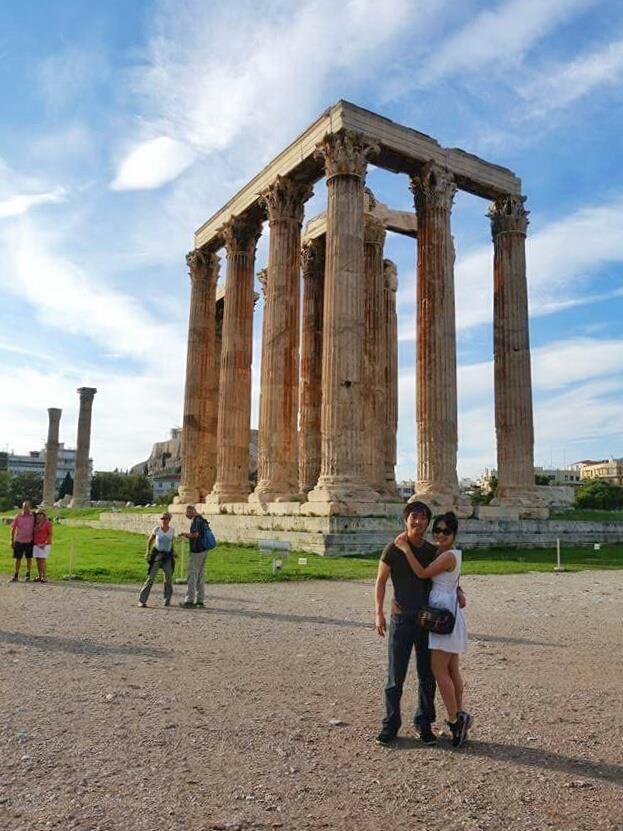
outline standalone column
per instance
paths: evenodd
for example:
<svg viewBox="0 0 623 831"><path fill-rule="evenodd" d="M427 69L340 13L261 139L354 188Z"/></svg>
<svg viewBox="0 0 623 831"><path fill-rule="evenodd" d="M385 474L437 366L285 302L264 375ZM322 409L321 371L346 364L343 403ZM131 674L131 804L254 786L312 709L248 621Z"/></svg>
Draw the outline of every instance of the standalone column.
<svg viewBox="0 0 623 831"><path fill-rule="evenodd" d="M56 487L56 477L58 457L59 441L59 427L62 410L57 408L48 408L49 420L49 424L45 460L44 474L43 505L49 507L54 504Z"/></svg>
<svg viewBox="0 0 623 831"><path fill-rule="evenodd" d="M227 272L223 323L218 418L217 478L208 501L213 504L246 501L249 491L249 452L251 397L252 330L253 323L255 250L261 231L261 222L256 218L238 217L229 221L223 230L227 254Z"/></svg>
<svg viewBox="0 0 623 831"><path fill-rule="evenodd" d="M367 465L366 481L373 490L380 492L383 488L385 477L385 370L387 348L384 321L384 302L385 296L383 262L383 248L386 234L384 224L371 214L365 214L364 246L364 299L365 327L364 350L364 418L366 461Z"/></svg>
<svg viewBox="0 0 623 831"><path fill-rule="evenodd" d="M454 274L454 250L450 227L451 208L456 190L454 179L448 170L432 162L424 165L420 176L411 177L418 225L417 294L416 411L418 459L418 481L415 497L425 500L434 512L452 509L462 515L471 513L467 499L460 499L457 476L457 391Z"/></svg>
<svg viewBox="0 0 623 831"><path fill-rule="evenodd" d="M325 257L325 236L307 241L302 250L303 299L300 380L299 453L299 481L301 493L306 494L314 488L320 475L321 459L322 358L323 308Z"/></svg>
<svg viewBox="0 0 623 831"><path fill-rule="evenodd" d="M297 439L300 290L300 250L304 203L312 194L312 186L280 175L275 182L262 196L268 214L270 233L266 299L265 304L261 372L261 399L258 444L258 483L250 501L295 501L298 497L298 443Z"/></svg>
<svg viewBox="0 0 623 831"><path fill-rule="evenodd" d="M219 270L219 258L213 252L194 250L187 255L191 288L182 442L181 482L179 490L179 502L184 503L195 503L204 499L211 490L215 480L218 401L218 386L215 337L216 321L215 307L216 299L216 286Z"/></svg>
<svg viewBox="0 0 623 831"><path fill-rule="evenodd" d="M489 211L494 247L494 366L495 412L498 470L498 486L493 505L535 509L542 504L534 481L533 447L534 441L525 246L528 218L523 196L506 196L496 200Z"/></svg>
<svg viewBox="0 0 623 831"><path fill-rule="evenodd" d="M78 423L73 494L70 507L78 507L88 505L90 498L89 455L93 398L98 390L94 388L82 387L77 390L80 397L80 403Z"/></svg>
<svg viewBox="0 0 623 831"><path fill-rule="evenodd" d="M382 488L382 496L392 499L400 498L395 476L395 469L397 457L398 395L398 338L396 300L398 282L396 264L388 259L384 259L384 297L383 301L386 350L383 364L385 388L384 393L384 480Z"/></svg>
<svg viewBox="0 0 623 831"><path fill-rule="evenodd" d="M321 473L317 485L310 493L304 511L342 514L370 512L379 497L365 482L366 472L363 427L364 278L364 245L363 180L366 168L366 157L375 149L358 134L343 132L325 137L319 148L319 155L324 158L328 193L323 343L322 392L322 456Z"/></svg>

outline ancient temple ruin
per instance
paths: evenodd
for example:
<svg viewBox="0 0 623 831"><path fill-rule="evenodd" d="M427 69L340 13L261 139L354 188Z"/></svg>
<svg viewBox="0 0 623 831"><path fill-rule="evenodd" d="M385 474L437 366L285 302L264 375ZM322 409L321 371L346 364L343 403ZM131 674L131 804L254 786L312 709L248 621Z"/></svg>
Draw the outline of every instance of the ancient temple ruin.
<svg viewBox="0 0 623 831"><path fill-rule="evenodd" d="M237 518L237 526L223 520L221 534L239 539L276 530L265 518L278 515L282 532L296 534L301 548L306 534L328 536L369 531L387 517L391 525L401 509L395 482L397 404L396 268L383 254L386 229L417 238L417 363L416 367L417 495L437 510L452 508L465 517L473 510L459 491L457 477L457 408L454 258L450 213L457 188L488 199L493 241L495 406L499 486L491 512L510 517L544 515L533 474L533 425L525 255L527 217L519 179L510 171L458 149L443 148L435 139L341 100L331 107L196 232L194 248L187 257L192 283L184 409L180 505L197 502L204 513ZM269 227L269 261L263 280L265 299L262 339L257 487L249 493L248 456L251 409L251 368L256 246L266 219ZM364 187L367 163L404 175L414 198L414 213L397 212L379 204ZM316 181L325 176L328 195L326 214L309 222L302 233L304 206ZM219 250L226 251L225 295L217 302ZM310 550L333 550L331 546L310 545Z"/></svg>

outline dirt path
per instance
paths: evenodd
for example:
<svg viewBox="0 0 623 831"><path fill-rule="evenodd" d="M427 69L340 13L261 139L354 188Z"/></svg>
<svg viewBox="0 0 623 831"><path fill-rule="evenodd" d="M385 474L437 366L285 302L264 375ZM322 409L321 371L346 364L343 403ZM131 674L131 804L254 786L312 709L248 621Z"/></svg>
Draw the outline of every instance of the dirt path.
<svg viewBox="0 0 623 831"><path fill-rule="evenodd" d="M446 740L431 749L418 744L409 725L415 699L412 667L405 696L403 736L394 749L378 748L372 741L381 723L386 646L371 630L372 584L368 582L210 586L207 610L162 609L159 585L145 611L136 607L136 590L128 586L0 584L0 829L20 830L143 831L222 829L312 829L426 831L544 829L623 829L623 571L466 578L470 651L465 661L467 702L476 719L470 743L457 753Z"/></svg>

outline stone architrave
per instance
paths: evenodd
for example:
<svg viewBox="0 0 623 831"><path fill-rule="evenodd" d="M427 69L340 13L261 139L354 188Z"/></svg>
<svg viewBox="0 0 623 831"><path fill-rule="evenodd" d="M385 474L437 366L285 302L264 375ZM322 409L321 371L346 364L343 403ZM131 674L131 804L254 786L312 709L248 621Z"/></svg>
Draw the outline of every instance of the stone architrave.
<svg viewBox="0 0 623 831"><path fill-rule="evenodd" d="M181 455L181 481L179 491L179 502L188 504L203 501L213 488L216 472L216 450L218 407L218 384L215 335L216 325L216 288L219 272L219 258L212 252L199 249L190 252L186 258L189 269L191 288L182 440Z"/></svg>
<svg viewBox="0 0 623 831"><path fill-rule="evenodd" d="M529 212L524 208L525 196L509 196L495 200L488 213L491 223L494 252L494 377L498 478L498 487L492 504L506 507L531 508L543 507L534 479L534 439L525 245Z"/></svg>
<svg viewBox="0 0 623 831"><path fill-rule="evenodd" d="M384 375L384 481L380 492L385 498L394 499L400 498L395 476L395 469L397 458L398 396L398 334L396 300L398 284L396 263L388 259L384 259L384 281L383 320L386 346L385 359L383 363Z"/></svg>
<svg viewBox="0 0 623 831"><path fill-rule="evenodd" d="M75 464L75 471L73 493L69 507L82 507L88 505L90 501L89 458L92 412L93 399L97 391L96 388L81 387L77 391L80 397Z"/></svg>
<svg viewBox="0 0 623 831"><path fill-rule="evenodd" d="M372 489L378 492L382 490L385 478L385 435L386 421L385 416L386 388L385 375L387 355L386 330L384 325L385 309L385 285L383 259L383 249L386 235L384 224L371 214L366 213L364 236L364 305L365 323L364 352L364 419L366 435L365 446L367 469L366 480Z"/></svg>
<svg viewBox="0 0 623 831"><path fill-rule="evenodd" d="M216 483L206 502L217 504L247 501L249 491L249 457L251 394L252 332L253 325L255 252L261 230L261 220L256 215L232 218L224 227L222 232L227 252L227 266L226 289L223 322L220 379L218 407L218 442Z"/></svg>
<svg viewBox="0 0 623 831"><path fill-rule="evenodd" d="M345 131L327 135L318 147L318 156L324 159L328 194L323 325L322 422L322 452L321 473L316 486L308 495L308 502L302 509L305 513L357 514L370 512L380 496L367 485L364 431L364 373L363 350L365 322L364 309L364 181L368 157L378 149L357 133Z"/></svg>
<svg viewBox="0 0 623 831"><path fill-rule="evenodd" d="M418 227L417 294L416 412L418 461L416 493L413 498L425 501L434 512L452 510L463 516L472 513L467 499L460 497L457 476L457 386L454 275L454 249L450 226L451 207L457 189L452 173L432 161L422 166L421 175L411 177Z"/></svg>
<svg viewBox="0 0 623 831"><path fill-rule="evenodd" d="M270 233L263 332L261 372L261 394L258 445L258 483L250 500L256 502L289 502L299 499L297 419L298 415L300 284L300 253L304 203L313 193L312 187L306 183L287 177L278 176L274 184L263 193L262 198L268 214Z"/></svg>
<svg viewBox="0 0 623 831"><path fill-rule="evenodd" d="M56 478L59 444L59 427L62 410L58 408L48 408L49 423L45 457L43 497L42 504L47 507L53 506L55 500Z"/></svg>
<svg viewBox="0 0 623 831"><path fill-rule="evenodd" d="M314 488L320 475L321 459L322 357L324 277L325 263L325 235L306 242L302 249L303 301L300 378L299 451L299 485L301 493L306 494Z"/></svg>

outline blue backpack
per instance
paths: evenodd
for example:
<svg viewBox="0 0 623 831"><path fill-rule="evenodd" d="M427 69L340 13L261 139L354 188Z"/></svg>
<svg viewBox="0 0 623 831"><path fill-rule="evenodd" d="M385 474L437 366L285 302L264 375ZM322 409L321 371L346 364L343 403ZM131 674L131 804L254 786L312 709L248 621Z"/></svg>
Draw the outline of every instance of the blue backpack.
<svg viewBox="0 0 623 831"><path fill-rule="evenodd" d="M201 531L200 536L201 550L210 550L217 546L217 542L215 536L208 522L202 518Z"/></svg>

